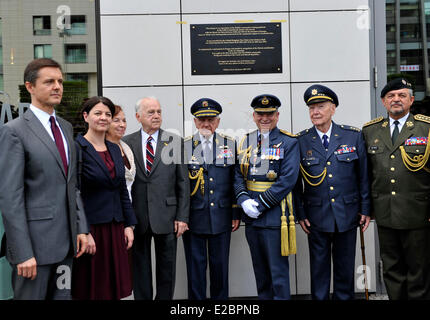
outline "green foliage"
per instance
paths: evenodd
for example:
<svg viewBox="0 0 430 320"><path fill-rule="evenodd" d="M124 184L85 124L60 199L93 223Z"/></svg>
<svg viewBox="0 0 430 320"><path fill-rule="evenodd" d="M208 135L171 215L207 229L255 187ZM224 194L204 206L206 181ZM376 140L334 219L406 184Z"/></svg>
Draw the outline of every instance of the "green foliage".
<svg viewBox="0 0 430 320"><path fill-rule="evenodd" d="M57 116L58 115L73 124L74 130L74 134L83 133L86 131L83 120L80 114L81 105L84 99L88 97L88 86L86 82L82 81L64 81L63 86L63 94L62 103L55 108ZM31 103L31 97L24 85L19 85L20 97L20 101Z"/></svg>

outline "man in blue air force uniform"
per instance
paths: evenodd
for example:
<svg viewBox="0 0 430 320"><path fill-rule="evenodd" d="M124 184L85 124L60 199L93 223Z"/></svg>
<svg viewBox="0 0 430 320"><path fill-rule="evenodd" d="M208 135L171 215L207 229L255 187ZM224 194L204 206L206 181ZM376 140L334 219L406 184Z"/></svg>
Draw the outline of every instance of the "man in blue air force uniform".
<svg viewBox="0 0 430 320"><path fill-rule="evenodd" d="M367 229L370 219L369 213L370 208L369 187L365 144L360 130L354 127L333 123L332 118L338 105L338 96L330 89L321 85L313 85L304 92L304 99L309 109L310 118L314 126L297 134L300 147L300 167L301 175L298 181L298 189L302 189L302 183L304 183L304 192L297 195L299 199L297 210L300 225L308 236L310 255L311 281L312 299L323 300L329 299L331 267L331 259L333 259L333 299L354 299L354 273L357 227L360 223L363 231Z"/></svg>
<svg viewBox="0 0 430 320"><path fill-rule="evenodd" d="M279 116L278 108L282 105L278 98L272 95L267 94L255 97L250 105L254 110L253 117L258 129L246 135L242 140L239 147L239 166L236 166L235 183L235 191L237 203L241 205L244 211L243 220L246 225L245 233L250 249L257 286L258 295L259 299L290 299L289 266L287 253L281 254L281 217L285 218L285 203L281 205L292 190L297 180L299 169L299 152L297 140L293 135L277 127ZM292 214L290 209L291 220L295 220ZM289 207L293 206L289 200ZM294 227L294 222L289 226Z"/></svg>
<svg viewBox="0 0 430 320"><path fill-rule="evenodd" d="M234 170L236 154L236 145L234 139L216 132L220 121L219 115L222 111L221 105L213 99L203 98L195 102L191 108L197 132L192 136L185 139L186 156L189 171L191 198L191 208L188 232L184 233L183 237L187 268L188 286L188 298L194 300L206 299L206 281L207 257L209 257L210 275L210 295L212 299L221 300L228 299L229 288L228 284L229 254L231 233L239 228L240 214L239 208L235 203L233 188Z"/></svg>

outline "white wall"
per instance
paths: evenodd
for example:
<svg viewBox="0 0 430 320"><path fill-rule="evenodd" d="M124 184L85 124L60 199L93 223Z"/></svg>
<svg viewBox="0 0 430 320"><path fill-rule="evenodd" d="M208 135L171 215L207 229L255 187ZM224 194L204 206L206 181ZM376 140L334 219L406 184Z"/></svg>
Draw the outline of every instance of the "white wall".
<svg viewBox="0 0 430 320"><path fill-rule="evenodd" d="M183 135L189 135L194 131L189 110L192 103L202 97L211 97L223 105L220 128L237 138L246 131L253 128L250 103L254 96L264 93L271 93L279 97L282 103L279 127L296 133L311 126L303 97L304 90L312 84L321 82L333 89L338 95L340 103L334 119L338 123L360 126L371 117L371 93L370 36L369 31L362 23L368 13L362 6L369 5L367 0L217 0L182 0L162 0L130 0L126 1L104 0L100 2L101 16L101 38L103 94L124 107L128 122L128 134L140 128L134 117L134 104L137 99L147 95L159 97L163 110L163 128L176 130ZM282 29L282 54L283 72L275 74L217 75L191 75L190 38L190 24L235 23L243 20L255 22L280 22ZM232 236L230 270L230 295L234 297L256 296L256 291L249 251L242 228ZM310 292L307 239L297 227L299 253L290 259L291 290L293 294L305 294ZM180 242L178 253L177 285L174 298L186 298L186 274L182 246ZM369 252L367 257L373 276L375 273L373 225L366 235L366 246ZM375 277L371 277L371 288L375 291ZM361 255L357 255L357 265L361 263Z"/></svg>

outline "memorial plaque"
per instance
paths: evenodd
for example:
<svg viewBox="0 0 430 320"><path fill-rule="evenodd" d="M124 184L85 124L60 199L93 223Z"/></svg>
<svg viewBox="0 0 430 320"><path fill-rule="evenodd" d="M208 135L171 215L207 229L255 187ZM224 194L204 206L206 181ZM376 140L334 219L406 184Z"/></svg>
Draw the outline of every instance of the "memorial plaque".
<svg viewBox="0 0 430 320"><path fill-rule="evenodd" d="M236 23L232 24L190 24L191 48L191 75L199 75L238 74L273 73L282 73L282 56L281 23Z"/></svg>

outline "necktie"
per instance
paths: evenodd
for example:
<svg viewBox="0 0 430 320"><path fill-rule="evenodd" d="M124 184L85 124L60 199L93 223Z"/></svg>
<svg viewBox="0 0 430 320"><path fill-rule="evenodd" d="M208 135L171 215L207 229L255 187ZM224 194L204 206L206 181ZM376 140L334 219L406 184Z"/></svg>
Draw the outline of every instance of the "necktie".
<svg viewBox="0 0 430 320"><path fill-rule="evenodd" d="M59 128L56 124L55 118L52 115L49 120L50 120L51 124L51 128L54 138L56 145L63 163L63 166L66 174L67 176L68 168L67 159L66 155L63 141L61 133Z"/></svg>
<svg viewBox="0 0 430 320"><path fill-rule="evenodd" d="M399 121L396 120L394 121L395 127L392 134L392 141L393 145L394 145L397 138L399 134L399 130L398 125L399 125Z"/></svg>
<svg viewBox="0 0 430 320"><path fill-rule="evenodd" d="M206 164L211 164L212 162L212 154L210 146L210 142L209 140L205 140L204 143L204 150L203 148L204 155L204 159Z"/></svg>
<svg viewBox="0 0 430 320"><path fill-rule="evenodd" d="M328 141L328 136L324 134L323 137L323 145L325 149L328 149L329 142Z"/></svg>
<svg viewBox="0 0 430 320"><path fill-rule="evenodd" d="M153 140L152 136L149 136L147 140L146 147L146 168L148 176L151 171L154 159L154 152L151 141Z"/></svg>

